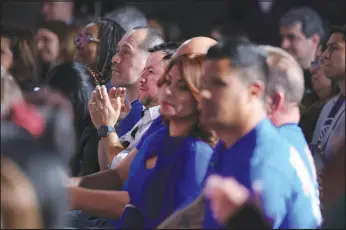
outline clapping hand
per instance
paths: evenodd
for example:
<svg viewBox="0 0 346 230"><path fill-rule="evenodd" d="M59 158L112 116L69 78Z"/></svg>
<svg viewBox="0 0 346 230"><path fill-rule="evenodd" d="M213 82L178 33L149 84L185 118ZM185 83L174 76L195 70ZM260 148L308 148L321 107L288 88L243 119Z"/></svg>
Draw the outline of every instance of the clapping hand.
<svg viewBox="0 0 346 230"><path fill-rule="evenodd" d="M112 87L109 93L109 95L112 106L117 106L112 104L116 103L115 102L117 97L120 97L121 104L121 108L119 120L121 120L125 118L127 116L131 109L131 103L126 100L126 88L120 88L122 87L116 88Z"/></svg>
<svg viewBox="0 0 346 230"><path fill-rule="evenodd" d="M103 125L110 126L114 127L118 120L120 116L121 110L121 100L120 93L121 95L120 89L113 91L108 96L107 90L105 86L96 86L95 90L93 91L91 100L89 102L89 110L92 121L94 125L97 129Z"/></svg>

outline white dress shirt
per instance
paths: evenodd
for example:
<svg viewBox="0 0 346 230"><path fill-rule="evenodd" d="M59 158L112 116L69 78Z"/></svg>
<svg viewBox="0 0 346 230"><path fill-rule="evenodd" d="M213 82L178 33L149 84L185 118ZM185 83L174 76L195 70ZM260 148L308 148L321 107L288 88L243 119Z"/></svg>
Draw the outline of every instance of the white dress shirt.
<svg viewBox="0 0 346 230"><path fill-rule="evenodd" d="M120 143L124 145L128 145L127 148L122 151L114 157L110 168L114 168L119 164L121 160L125 158L132 149L134 149L139 142L144 133L146 132L152 123L156 118L160 116L159 108L161 108L159 106L155 106L148 109L144 109L144 114L143 116L136 124L131 130L121 137L119 139Z"/></svg>

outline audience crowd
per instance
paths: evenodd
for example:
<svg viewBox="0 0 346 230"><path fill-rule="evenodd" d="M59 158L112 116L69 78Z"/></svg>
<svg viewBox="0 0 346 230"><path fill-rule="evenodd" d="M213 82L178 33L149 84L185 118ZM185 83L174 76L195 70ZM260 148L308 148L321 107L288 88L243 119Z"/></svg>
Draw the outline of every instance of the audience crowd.
<svg viewBox="0 0 346 230"><path fill-rule="evenodd" d="M71 3L54 3L46 1L42 9L45 19L34 34L30 29L2 21L1 42L1 228L123 229L172 228L292 229L345 228L345 25L330 25L314 10L307 7L293 8L282 14L275 31L281 38L281 47L277 47L269 41L253 42L252 36L235 23L217 22L211 30L210 37L198 36L182 41L178 25L162 16L146 16L134 7L122 7L99 18L93 18L81 23L73 16Z"/></svg>

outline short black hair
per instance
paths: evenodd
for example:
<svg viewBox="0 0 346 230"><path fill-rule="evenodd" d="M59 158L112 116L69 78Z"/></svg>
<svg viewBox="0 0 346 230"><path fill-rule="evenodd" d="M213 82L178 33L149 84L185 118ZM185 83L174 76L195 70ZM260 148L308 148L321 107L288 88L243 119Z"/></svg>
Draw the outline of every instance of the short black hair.
<svg viewBox="0 0 346 230"><path fill-rule="evenodd" d="M242 79L245 83L249 83L255 80L260 80L266 86L268 82L268 76L269 72L268 67L266 63L267 53L262 49L248 41L238 38L224 40L211 47L208 51L206 56L207 60L211 60L227 58L227 59L231 60L231 68L240 71Z"/></svg>
<svg viewBox="0 0 346 230"><path fill-rule="evenodd" d="M332 26L331 31L331 33L329 34L338 33L343 34L344 39L345 41L345 33L346 35L345 31L346 31L345 25L340 26L338 25L334 25L336 26Z"/></svg>
<svg viewBox="0 0 346 230"><path fill-rule="evenodd" d="M167 60L171 59L171 58L176 51L179 47L181 44L182 43L172 42L165 42L148 49L149 54L150 53L152 53L160 51L165 53L166 54L163 58L163 60Z"/></svg>
<svg viewBox="0 0 346 230"><path fill-rule="evenodd" d="M327 33L326 30L326 26L319 14L314 10L310 8L306 7L301 7L299 8L295 8L287 12L280 20L280 27L292 26L293 25L297 23L301 23L302 27L302 33L308 38L315 34L318 34L322 43L326 40Z"/></svg>
<svg viewBox="0 0 346 230"><path fill-rule="evenodd" d="M125 31L117 22L110 19L104 18L100 18L93 22L98 25L99 29L99 37L98 35L100 41L98 45L98 49L96 65L96 70L102 73L106 78L111 77L111 61L112 57L116 54L117 43L121 40L125 33Z"/></svg>

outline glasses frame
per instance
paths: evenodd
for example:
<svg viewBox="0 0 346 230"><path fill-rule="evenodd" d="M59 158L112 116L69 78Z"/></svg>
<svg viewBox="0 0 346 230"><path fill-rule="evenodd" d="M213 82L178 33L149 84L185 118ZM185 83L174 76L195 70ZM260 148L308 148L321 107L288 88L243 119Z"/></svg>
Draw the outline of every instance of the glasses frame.
<svg viewBox="0 0 346 230"><path fill-rule="evenodd" d="M78 35L78 34L73 37L73 41L75 46L77 45L81 45L83 47L90 43L90 42L99 43L100 41L101 40L92 37L92 35Z"/></svg>

